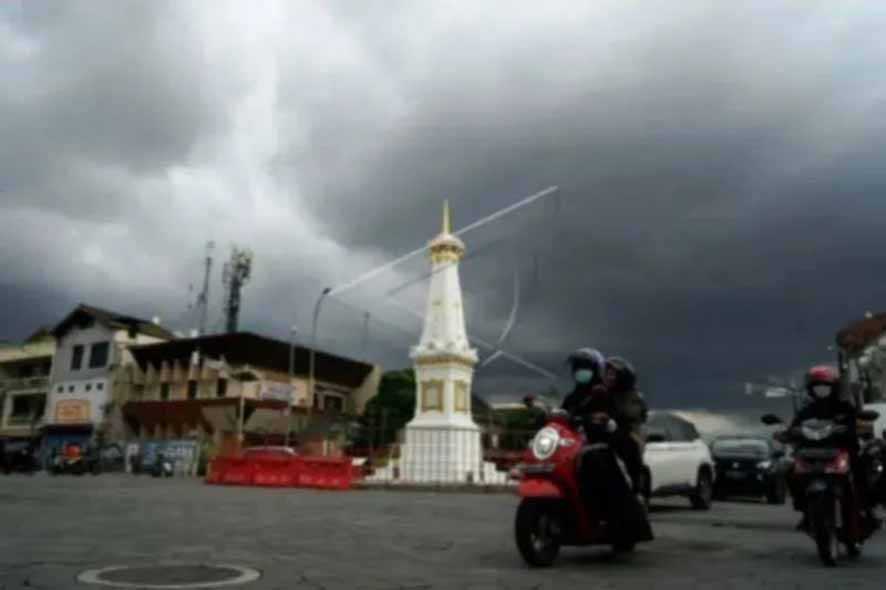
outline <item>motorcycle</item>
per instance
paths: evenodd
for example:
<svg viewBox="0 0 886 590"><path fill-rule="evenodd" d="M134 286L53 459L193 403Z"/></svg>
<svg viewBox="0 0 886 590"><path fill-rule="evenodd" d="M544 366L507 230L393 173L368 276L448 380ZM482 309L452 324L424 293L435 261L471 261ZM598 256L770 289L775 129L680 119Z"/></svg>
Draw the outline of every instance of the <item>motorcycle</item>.
<svg viewBox="0 0 886 590"><path fill-rule="evenodd" d="M564 410L556 410L550 414L546 424L535 436L525 454L523 463L516 467L512 475L520 479L518 493L522 499L518 507L515 522L515 539L520 554L530 566L545 567L553 564L562 546L611 545L617 554L632 551L636 543L653 539L644 508L630 491L632 487L626 471L607 441L616 428L615 422L607 417L595 420L586 436ZM598 488L617 484L607 489L618 489L636 510L623 510L641 518L646 532L625 536L608 527L606 514L621 513L625 506L606 510L606 498L601 498L600 490L585 490L579 480L579 468L582 461L592 461L593 473L600 473Z"/></svg>
<svg viewBox="0 0 886 590"><path fill-rule="evenodd" d="M7 475L14 473L22 473L32 475L39 470L39 463L35 455L34 447L29 444L13 445L12 451L8 448L4 449L2 458L3 468L3 472Z"/></svg>
<svg viewBox="0 0 886 590"><path fill-rule="evenodd" d="M162 453L158 453L154 464L151 471L151 475L154 477L172 477L174 472L172 462L165 458L165 457Z"/></svg>
<svg viewBox="0 0 886 590"><path fill-rule="evenodd" d="M847 555L854 557L860 555L862 545L876 530L863 518L862 509L863 500L858 497L857 486L853 475L849 451L839 437L846 435L848 428L837 417L833 420L810 419L793 428L776 433L776 439L795 445L792 477L797 478L795 488L805 494L805 520L808 524L806 531L815 542L820 559L826 566L835 566L840 545L844 545ZM776 415L768 414L762 417L762 422L767 425L784 424ZM876 412L866 410L859 413L859 419L873 421L879 416Z"/></svg>
<svg viewBox="0 0 886 590"><path fill-rule="evenodd" d="M76 444L67 444L63 447L62 454L54 457L50 466L50 474L57 475L69 474L79 476L83 475L89 471L89 466L83 455L80 445Z"/></svg>

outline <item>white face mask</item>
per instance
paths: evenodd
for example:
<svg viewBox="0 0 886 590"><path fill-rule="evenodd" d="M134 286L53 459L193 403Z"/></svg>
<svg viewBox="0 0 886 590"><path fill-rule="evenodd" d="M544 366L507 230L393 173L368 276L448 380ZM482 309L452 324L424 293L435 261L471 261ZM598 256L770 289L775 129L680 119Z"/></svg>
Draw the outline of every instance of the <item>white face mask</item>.
<svg viewBox="0 0 886 590"><path fill-rule="evenodd" d="M818 385L813 385L811 389L812 395L818 399L823 399L828 398L833 388L829 385L823 384Z"/></svg>

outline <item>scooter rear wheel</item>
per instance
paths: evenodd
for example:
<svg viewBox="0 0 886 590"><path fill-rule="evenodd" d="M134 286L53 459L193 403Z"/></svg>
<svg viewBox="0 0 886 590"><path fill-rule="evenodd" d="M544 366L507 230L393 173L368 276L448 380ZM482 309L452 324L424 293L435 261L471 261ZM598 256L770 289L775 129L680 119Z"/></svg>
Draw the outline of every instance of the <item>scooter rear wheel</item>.
<svg viewBox="0 0 886 590"><path fill-rule="evenodd" d="M515 524L515 535L517 546L523 558L531 567L548 567L552 565L559 553L563 527L561 507L556 502L528 499L522 501L518 508Z"/></svg>

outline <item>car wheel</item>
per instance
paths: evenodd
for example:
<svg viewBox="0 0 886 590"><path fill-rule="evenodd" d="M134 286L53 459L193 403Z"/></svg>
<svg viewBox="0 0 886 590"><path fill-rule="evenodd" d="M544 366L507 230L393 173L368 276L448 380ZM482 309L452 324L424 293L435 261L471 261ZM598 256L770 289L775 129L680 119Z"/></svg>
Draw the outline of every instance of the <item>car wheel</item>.
<svg viewBox="0 0 886 590"><path fill-rule="evenodd" d="M690 501L693 508L697 510L708 510L711 506L713 494L713 481L709 470L703 467L699 471L695 490L690 496Z"/></svg>

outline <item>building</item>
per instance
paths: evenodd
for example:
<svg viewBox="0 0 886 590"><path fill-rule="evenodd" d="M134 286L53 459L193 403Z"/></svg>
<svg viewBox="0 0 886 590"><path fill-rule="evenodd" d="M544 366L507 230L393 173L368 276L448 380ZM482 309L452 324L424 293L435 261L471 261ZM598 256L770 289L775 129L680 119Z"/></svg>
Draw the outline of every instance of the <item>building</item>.
<svg viewBox="0 0 886 590"><path fill-rule="evenodd" d="M851 323L838 332L836 339L845 381L855 393L860 393L867 404L886 400L886 312L878 314L869 314L864 319Z"/></svg>
<svg viewBox="0 0 886 590"><path fill-rule="evenodd" d="M333 417L360 414L369 398L376 395L381 374L381 367L318 351L315 357L315 394L313 403L309 404L310 349L246 332L239 332L185 339L130 348L134 362L127 370L125 380L130 384L123 410L126 440L198 440L209 455L234 453L244 444L267 442L282 444L289 432L294 433L290 442L305 445L305 434L315 433L326 455L342 445L326 434L335 430Z"/></svg>
<svg viewBox="0 0 886 590"><path fill-rule="evenodd" d="M55 340L47 330L41 329L20 344L0 344L0 439L8 440L13 439L29 440L37 438L43 425L53 356L55 351Z"/></svg>
<svg viewBox="0 0 886 590"><path fill-rule="evenodd" d="M87 305L81 304L64 318L52 331L55 341L55 350L50 379L50 388L46 408L44 436L44 452L50 452L68 442L86 442L94 438L113 439L121 435L121 403L127 391L127 383L120 378L132 361L129 351L130 346L160 342L173 339L173 334L156 323Z"/></svg>

